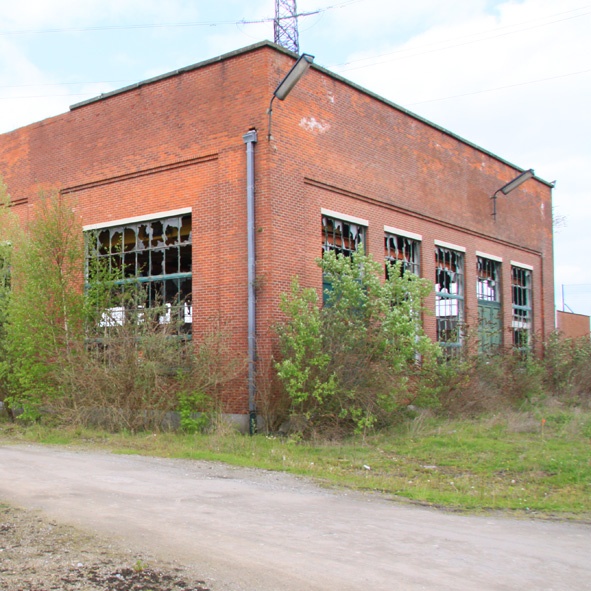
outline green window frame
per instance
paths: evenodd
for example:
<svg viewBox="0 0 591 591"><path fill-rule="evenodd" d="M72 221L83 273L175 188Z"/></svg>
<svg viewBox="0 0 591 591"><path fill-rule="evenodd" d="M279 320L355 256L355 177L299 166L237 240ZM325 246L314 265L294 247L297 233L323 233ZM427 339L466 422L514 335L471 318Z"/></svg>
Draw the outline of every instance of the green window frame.
<svg viewBox="0 0 591 591"><path fill-rule="evenodd" d="M516 265L511 265L511 272L512 312L512 322L511 326L513 346L517 349L529 349L531 345L533 322L532 295L532 270Z"/></svg>
<svg viewBox="0 0 591 591"><path fill-rule="evenodd" d="M479 352L483 354L490 354L496 352L502 344L502 319L501 296L501 261L482 255L477 255L476 274L476 291L478 310L478 342Z"/></svg>
<svg viewBox="0 0 591 591"><path fill-rule="evenodd" d="M140 285L143 289L142 307L150 308L159 307L162 311L159 317L160 324L178 323L180 332L191 334L193 316L192 293L192 221L190 213L145 220L123 223L86 231L86 260L87 278L92 266L92 259L96 260L101 268L108 269L110 276L118 277L115 282L124 291L126 285ZM127 312L124 306L114 306L103 318L100 325L121 324L125 321Z"/></svg>
<svg viewBox="0 0 591 591"><path fill-rule="evenodd" d="M435 284L437 341L450 352L454 349L460 349L462 342L462 333L464 321L464 253L445 246L435 245Z"/></svg>

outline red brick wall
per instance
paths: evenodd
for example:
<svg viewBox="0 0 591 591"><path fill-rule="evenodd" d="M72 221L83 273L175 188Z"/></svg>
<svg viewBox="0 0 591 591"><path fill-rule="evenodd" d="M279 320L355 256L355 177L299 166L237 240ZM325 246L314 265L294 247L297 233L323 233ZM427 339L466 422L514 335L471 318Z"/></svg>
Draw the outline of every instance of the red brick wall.
<svg viewBox="0 0 591 591"><path fill-rule="evenodd" d="M266 45L75 109L70 112L0 136L0 171L24 221L40 187L58 187L72 197L85 225L191 206L193 213L195 331L197 335L215 318L231 332L235 353L246 355L247 313L246 254L246 151L242 137L250 128L258 129L259 141L255 148L258 343L262 360L268 359L274 345L272 326L279 319L278 300L296 273L306 285L320 286L320 273L313 260L320 255L322 207L369 220L367 250L382 259L384 224L422 234L422 275L434 278L434 239L466 247L466 307L469 321L475 321L476 250L503 257L503 295L505 327L510 325L510 260L533 266L534 330L548 333L554 326L551 205L549 186L532 179L498 203L497 221L492 221L490 195L520 172L499 160L317 69L311 69L284 102L274 101L272 142L267 140L267 108L274 88L293 64L293 57ZM228 412L246 412L248 402L244 379L228 392ZM434 335L434 317L425 318L428 331Z"/></svg>
<svg viewBox="0 0 591 591"><path fill-rule="evenodd" d="M533 266L533 331L545 334L554 329L554 314L551 191L548 185L533 179L508 195L499 198L497 219L493 221L490 195L521 172L493 156L411 116L318 70L311 70L284 102L274 108L273 141L270 146L270 171L277 203L289 202L292 213L273 216L275 237L294 237L290 249L298 260L286 262L291 272L300 274L311 285L320 285L320 274L312 261L320 252L320 211L322 207L368 220L368 250L377 258L383 257L383 226L387 225L422 234L422 276L434 279L434 240L440 240L466 247L465 281L467 321L474 326L477 312L476 291L476 250L502 258L502 298L506 344L510 345L511 303L510 276L511 260ZM425 322L430 335L435 334L435 319L431 315ZM284 56L278 54L275 60L286 64L278 70L285 71L289 64ZM285 241L276 245L281 254L286 248ZM429 302L434 305L434 294Z"/></svg>
<svg viewBox="0 0 591 591"><path fill-rule="evenodd" d="M590 317L586 315L575 314L559 311L557 311L557 328L564 337L567 338L575 339L583 337L589 337L590 333Z"/></svg>

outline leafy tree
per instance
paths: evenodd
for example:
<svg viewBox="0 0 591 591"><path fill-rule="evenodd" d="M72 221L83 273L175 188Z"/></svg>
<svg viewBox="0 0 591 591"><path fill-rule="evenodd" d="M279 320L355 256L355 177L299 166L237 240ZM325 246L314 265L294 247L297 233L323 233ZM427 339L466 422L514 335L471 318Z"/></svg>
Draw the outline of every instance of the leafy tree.
<svg viewBox="0 0 591 591"><path fill-rule="evenodd" d="M8 230L10 226L11 216L9 208L10 199L6 187L0 177L0 402L5 402L9 394L8 383L6 375L6 359L7 355L6 346L6 326L10 293L11 274L10 273L10 265L12 246L9 238L9 234ZM9 412L11 407L7 407Z"/></svg>
<svg viewBox="0 0 591 591"><path fill-rule="evenodd" d="M309 427L325 429L329 427L360 432L389 423L400 409L416 399L424 400L434 392L430 380L422 379L435 365L441 350L423 332L421 320L424 299L432 288L429 282L411 273L405 273L400 265L390 267L387 280L383 280L384 266L362 252L356 252L350 258L327 251L318 262L330 287L327 291L325 305L321 306L316 289L302 289L297 280L293 280L291 292L282 297L281 307L286 319L278 327L282 359L276 363L277 374L292 403L292 412L305 416Z"/></svg>
<svg viewBox="0 0 591 591"><path fill-rule="evenodd" d="M5 308L4 337L5 357L2 364L2 374L9 392L8 401L13 407L18 406L23 412L21 416L26 419L36 419L41 405L59 394L59 382L56 375L62 365L68 363L79 350L78 345L83 337L84 319L84 296L81 284L84 255L80 225L71 208L58 194L41 195L35 206L32 220L26 233L15 224L11 223L10 283L11 295L7 300Z"/></svg>
<svg viewBox="0 0 591 591"><path fill-rule="evenodd" d="M231 356L223 332L215 326L197 343L185 338L164 304L147 307L147 288L127 276L125 268L113 268L90 253L88 259L80 222L70 204L57 193L47 193L36 201L27 230L23 230L4 195L4 208L0 203L0 397L24 420L37 420L48 409L55 421L73 424L100 424L112 430L158 428L166 421L172 426L170 412L180 409L183 428L196 429L206 422L194 413L213 410L213 398L227 381L236 378L244 364Z"/></svg>

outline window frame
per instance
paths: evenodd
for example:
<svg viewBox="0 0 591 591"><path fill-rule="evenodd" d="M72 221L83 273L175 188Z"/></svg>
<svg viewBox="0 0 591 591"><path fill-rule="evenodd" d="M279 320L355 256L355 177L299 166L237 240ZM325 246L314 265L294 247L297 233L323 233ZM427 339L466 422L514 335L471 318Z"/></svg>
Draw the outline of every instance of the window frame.
<svg viewBox="0 0 591 591"><path fill-rule="evenodd" d="M85 239L85 276L88 284L92 260L107 262L108 272L121 273L112 283L123 291L127 285L142 286L145 290L145 303L136 305L136 309L126 309L126 305L116 305L103 313L99 325L104 328L123 324L130 317L141 322L144 317L142 310L146 308L162 308L162 312L158 317L158 324L171 324L173 318L177 319L179 332L189 337L192 331L193 313L193 283L192 213L190 208L96 224L83 227Z"/></svg>
<svg viewBox="0 0 591 591"><path fill-rule="evenodd" d="M531 343L533 330L533 267L524 264L511 261L511 287L512 309L511 326L512 340L513 348L521 350L527 350L531 347Z"/></svg>
<svg viewBox="0 0 591 591"><path fill-rule="evenodd" d="M477 252L476 257L477 261L476 266L476 296L478 301L501 304L502 284L502 259L481 253ZM492 298L490 291L485 293L488 289L493 291ZM488 274L487 269L482 267L488 267Z"/></svg>
<svg viewBox="0 0 591 591"><path fill-rule="evenodd" d="M369 224L367 220L330 210L322 208L321 213L322 247L322 253L329 251L333 251L337 254L342 254L345 256L349 256L358 250L359 246L365 247L367 239L367 231ZM333 224L332 236L334 243L329 242L328 229L328 221L337 222L337 224ZM336 231L338 225L341 225L340 236L340 244L336 243L339 236ZM348 229L348 235L345 239L345 228ZM348 241L348 245L344 244Z"/></svg>
<svg viewBox="0 0 591 591"><path fill-rule="evenodd" d="M463 343L463 330L465 310L465 258L466 248L436 240L434 244L435 248L435 300L436 334L437 342L450 352L461 347ZM448 275L450 280L447 288L441 288L449 282L440 283L444 273ZM450 291L452 285L456 285L455 291ZM440 260L439 254L443 254L443 261ZM451 281L454 274L456 281ZM453 312L444 314L440 312Z"/></svg>
<svg viewBox="0 0 591 591"><path fill-rule="evenodd" d="M389 275L389 268L396 263L401 263L401 275L408 271L420 277L421 267L421 256L422 236L418 234L413 233L384 225L384 246L385 268L385 275L387 279ZM390 248L390 242L396 239L397 244ZM406 252L410 252L410 256L406 256Z"/></svg>
<svg viewBox="0 0 591 591"><path fill-rule="evenodd" d="M365 249L367 238L368 221L363 219L322 208L321 210L322 256L326 252L333 251L337 255L341 254L349 258L361 246ZM326 279L326 275L323 272L322 281L322 298L323 304L327 304L332 287L331 283ZM330 243L327 229L329 220L333 222L332 238L335 240L335 243ZM336 226L334 222L341 225L340 238L340 244L336 243ZM348 237L344 239L345 228L348 228ZM355 248L350 248L353 242ZM345 246L346 240L350 245ZM350 233L353 227L354 233Z"/></svg>

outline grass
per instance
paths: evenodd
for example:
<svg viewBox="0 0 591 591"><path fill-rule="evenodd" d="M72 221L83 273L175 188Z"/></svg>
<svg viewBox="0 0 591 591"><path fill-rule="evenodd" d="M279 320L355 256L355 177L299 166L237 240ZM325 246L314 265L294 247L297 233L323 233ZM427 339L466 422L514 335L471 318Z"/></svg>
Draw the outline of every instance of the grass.
<svg viewBox="0 0 591 591"><path fill-rule="evenodd" d="M0 444L30 442L57 445L72 445L103 449L118 453L228 462L234 465L282 471L313 478L326 485L382 492L407 501L465 511L502 510L521 515L584 519L591 519L591 413L570 409L550 412L539 410L485 417L477 420L447 420L420 415L384 433L337 442L305 442L295 438L283 438L261 435L248 437L224 428L210 435L197 434L193 435L166 433L112 434L84 429L54 429L37 425L26 428L0 423Z"/></svg>

